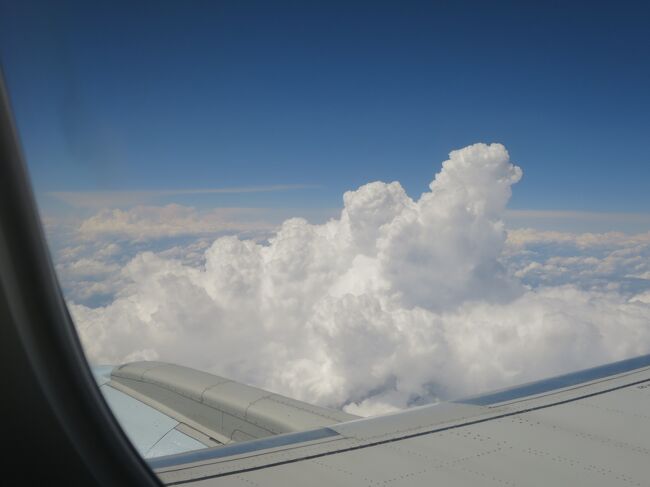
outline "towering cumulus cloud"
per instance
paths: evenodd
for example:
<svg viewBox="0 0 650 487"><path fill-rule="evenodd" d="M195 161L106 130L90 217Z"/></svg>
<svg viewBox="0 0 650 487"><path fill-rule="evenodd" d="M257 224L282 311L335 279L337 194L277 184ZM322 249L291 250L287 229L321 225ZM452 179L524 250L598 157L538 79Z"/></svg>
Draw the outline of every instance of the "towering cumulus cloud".
<svg viewBox="0 0 650 487"><path fill-rule="evenodd" d="M194 266L149 252L138 254L120 273L126 283L109 306L94 308L71 305L88 355L94 362L117 363L137 359L160 359L205 369L315 403L343 408L355 413L370 414L514 383L644 352L650 348L650 306L647 299L629 297L615 289L586 290L570 284L530 287L502 264L507 235L502 218L513 185L521 178L522 171L511 163L506 149L501 144L477 144L452 152L424 195L414 202L398 183L374 182L344 194L341 216L318 226L297 218L286 220L265 244L233 237L218 238L205 252L203 266Z"/></svg>

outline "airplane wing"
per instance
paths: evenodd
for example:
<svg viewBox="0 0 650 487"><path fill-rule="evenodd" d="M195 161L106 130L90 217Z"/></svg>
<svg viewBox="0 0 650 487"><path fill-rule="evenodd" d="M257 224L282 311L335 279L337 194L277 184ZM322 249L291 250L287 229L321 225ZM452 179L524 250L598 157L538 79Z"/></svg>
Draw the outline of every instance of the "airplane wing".
<svg viewBox="0 0 650 487"><path fill-rule="evenodd" d="M181 424L204 434L208 425L221 445L150 458L149 464L167 485L270 486L303 485L315 486L351 485L404 486L408 485L485 486L555 485L650 486L650 354L640 357L482 395L371 418L352 418L344 413L316 407L187 368L158 363L132 363L113 370L107 385L135 397L175 418ZM239 441L235 431L247 432L246 441Z"/></svg>

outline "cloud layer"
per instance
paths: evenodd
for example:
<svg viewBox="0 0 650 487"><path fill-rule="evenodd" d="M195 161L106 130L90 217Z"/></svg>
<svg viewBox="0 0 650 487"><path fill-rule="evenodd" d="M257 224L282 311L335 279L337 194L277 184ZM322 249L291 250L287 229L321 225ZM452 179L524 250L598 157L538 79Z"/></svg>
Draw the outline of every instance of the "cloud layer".
<svg viewBox="0 0 650 487"><path fill-rule="evenodd" d="M192 208L174 204L170 204L162 207L154 206L138 206L128 210L116 209L106 209L83 221L79 228L79 234L83 239L92 241L105 236L112 236L137 242L163 238L216 235L231 232L257 232L261 230L269 231L273 226L261 221L246 221L247 216L256 214L256 209L236 208L226 208L216 209L206 212L199 212Z"/></svg>
<svg viewBox="0 0 650 487"><path fill-rule="evenodd" d="M119 276L114 299L104 307L70 304L90 360L113 364L136 359L160 359L208 370L315 403L342 408L360 414L370 414L499 387L650 351L650 301L647 297L650 237L617 235L606 237L521 231L507 234L502 220L512 187L523 174L511 161L502 144L476 144L451 153L425 194L413 201L398 183L374 182L344 194L341 215L319 226L300 218L287 219L265 243L234 236L219 237L211 245L194 247L200 259L178 259L173 252L141 252L116 273L86 259L66 270L74 276L94 271ZM118 214L105 214L102 219L137 235L137 227L147 223L124 221ZM623 285L612 276L625 276L634 285ZM567 247L581 250L577 256L564 256ZM542 251L550 247L563 252L553 255ZM166 217L153 224L168 225Z"/></svg>
<svg viewBox="0 0 650 487"><path fill-rule="evenodd" d="M229 194L261 193L286 191L315 188L315 185L300 184L286 185L253 186L245 187L215 188L191 189L161 190L117 191L61 192L51 192L47 195L72 207L101 209L108 208L123 208L152 202L166 197L184 195Z"/></svg>

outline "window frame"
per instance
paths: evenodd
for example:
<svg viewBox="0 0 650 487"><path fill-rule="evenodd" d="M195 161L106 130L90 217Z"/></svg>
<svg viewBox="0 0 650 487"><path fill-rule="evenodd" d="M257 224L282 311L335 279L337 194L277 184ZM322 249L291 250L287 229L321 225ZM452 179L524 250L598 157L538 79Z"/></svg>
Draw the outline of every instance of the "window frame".
<svg viewBox="0 0 650 487"><path fill-rule="evenodd" d="M14 122L4 76L0 68L0 367L3 419L7 427L2 436L11 452L11 469L19 467L20 477L28 483L36 479L63 480L67 483L88 485L89 479L100 485L143 486L158 486L162 484L128 440L103 398L94 380L63 297L49 253Z"/></svg>

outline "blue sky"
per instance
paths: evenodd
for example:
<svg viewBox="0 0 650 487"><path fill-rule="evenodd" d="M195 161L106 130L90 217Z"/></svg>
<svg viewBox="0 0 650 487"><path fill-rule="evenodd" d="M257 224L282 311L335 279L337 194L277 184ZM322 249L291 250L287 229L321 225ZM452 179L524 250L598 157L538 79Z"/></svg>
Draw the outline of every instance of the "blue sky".
<svg viewBox="0 0 650 487"><path fill-rule="evenodd" d="M352 412L367 414L408 406L441 391L466 395L645 353L650 349L650 7L641 2L359 2L261 1L41 2L0 0L0 54L58 275L91 362L117 364L144 358L188 365L322 405L355 406ZM414 201L407 200L397 185L369 184L347 196L346 211L341 217L342 194L374 180L399 181ZM522 181L500 146L474 143L503 143L524 174ZM438 172L437 192L417 200ZM439 168L450 152L463 147L443 170Z"/></svg>
<svg viewBox="0 0 650 487"><path fill-rule="evenodd" d="M150 2L112 2L100 5L93 2L3 2L0 24L0 52L37 194L62 191L202 189L278 185L309 185L305 188L258 193L200 194L177 196L175 201L195 205L338 207L342 192L373 180L399 180L412 197L421 194L450 151L478 141L504 143L525 174L509 206L515 209L631 212L650 213L648 137L650 133L650 11L643 3L562 2L538 4L486 2Z"/></svg>

